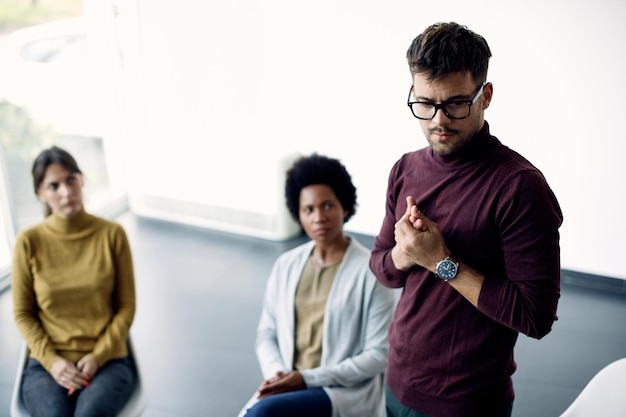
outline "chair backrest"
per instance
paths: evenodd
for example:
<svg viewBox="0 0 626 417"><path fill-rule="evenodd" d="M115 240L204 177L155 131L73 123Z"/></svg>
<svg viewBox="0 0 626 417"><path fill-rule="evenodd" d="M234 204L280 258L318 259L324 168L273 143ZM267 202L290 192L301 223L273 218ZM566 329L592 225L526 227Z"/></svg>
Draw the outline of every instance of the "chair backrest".
<svg viewBox="0 0 626 417"><path fill-rule="evenodd" d="M133 362L136 370L136 382L133 391L129 400L120 412L117 417L138 417L145 410L147 403L147 397L143 385L139 363L135 354L134 347L129 336L128 345L129 356ZM11 417L31 417L23 402L21 394L21 386L23 370L29 358L29 350L25 342L23 342L18 363L16 375L11 402Z"/></svg>
<svg viewBox="0 0 626 417"><path fill-rule="evenodd" d="M611 363L598 372L583 389L576 399L572 403L559 417L586 417L591 416L614 417L626 417L626 358L622 358Z"/></svg>

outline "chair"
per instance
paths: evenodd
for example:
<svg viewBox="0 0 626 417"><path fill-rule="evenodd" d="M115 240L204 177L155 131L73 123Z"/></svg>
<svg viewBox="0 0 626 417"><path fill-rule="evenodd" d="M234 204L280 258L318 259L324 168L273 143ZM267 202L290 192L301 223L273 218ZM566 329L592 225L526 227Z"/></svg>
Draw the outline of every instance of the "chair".
<svg viewBox="0 0 626 417"><path fill-rule="evenodd" d="M258 391L254 393L254 394L240 411L237 417L244 417L248 409L252 407L255 403L259 401L257 397L258 395Z"/></svg>
<svg viewBox="0 0 626 417"><path fill-rule="evenodd" d="M139 417L144 410L147 404L147 397L143 387L140 369L134 350L131 338L129 336L128 343L128 349L129 355L134 364L136 371L136 382L131 396L126 404L117 417ZM29 357L29 350L25 342L23 343L20 354L11 402L11 417L31 417L23 402L21 394L21 388L22 374Z"/></svg>
<svg viewBox="0 0 626 417"><path fill-rule="evenodd" d="M591 416L614 417L622 417L626 416L626 373L626 358L622 358L611 363L603 368L594 376L568 408L562 413L560 417L586 417Z"/></svg>

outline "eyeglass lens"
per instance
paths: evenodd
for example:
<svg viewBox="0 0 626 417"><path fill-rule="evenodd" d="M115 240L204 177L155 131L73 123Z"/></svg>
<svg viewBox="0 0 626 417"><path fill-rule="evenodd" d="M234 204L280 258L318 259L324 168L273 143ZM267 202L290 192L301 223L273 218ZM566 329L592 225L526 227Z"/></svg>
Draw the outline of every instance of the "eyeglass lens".
<svg viewBox="0 0 626 417"><path fill-rule="evenodd" d="M469 101L452 101L438 104L429 102L411 102L411 93L414 91L412 86L409 92L408 104L414 116L420 119L430 120L434 118L438 110L441 109L448 118L455 119L460 119L467 118L470 114L472 105L478 98L481 95L485 82L479 86L473 98Z"/></svg>

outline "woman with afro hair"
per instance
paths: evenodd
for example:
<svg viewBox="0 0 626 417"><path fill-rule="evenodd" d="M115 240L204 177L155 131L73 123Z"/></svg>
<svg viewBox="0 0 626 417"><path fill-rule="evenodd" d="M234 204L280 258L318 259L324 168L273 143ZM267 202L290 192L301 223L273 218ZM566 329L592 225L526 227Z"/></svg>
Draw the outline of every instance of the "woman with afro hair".
<svg viewBox="0 0 626 417"><path fill-rule="evenodd" d="M393 292L379 284L369 267L370 251L352 237L344 233L343 226L354 215L357 205L356 189L347 170L338 160L316 154L299 158L288 170L285 187L286 206L311 240L281 255L275 262L267 283L256 339L256 351L264 380L239 415L249 417L311 416L320 417L384 417L383 375L386 368L388 348L387 333L395 303Z"/></svg>

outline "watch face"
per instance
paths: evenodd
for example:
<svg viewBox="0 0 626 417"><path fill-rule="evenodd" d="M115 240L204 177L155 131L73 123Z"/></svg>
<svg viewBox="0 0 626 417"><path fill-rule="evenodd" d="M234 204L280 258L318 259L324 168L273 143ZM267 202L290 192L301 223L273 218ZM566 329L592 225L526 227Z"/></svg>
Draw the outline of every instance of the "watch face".
<svg viewBox="0 0 626 417"><path fill-rule="evenodd" d="M457 273L457 264L450 260L446 259L442 261L437 265L437 275L443 279L443 280L447 281L455 277Z"/></svg>

